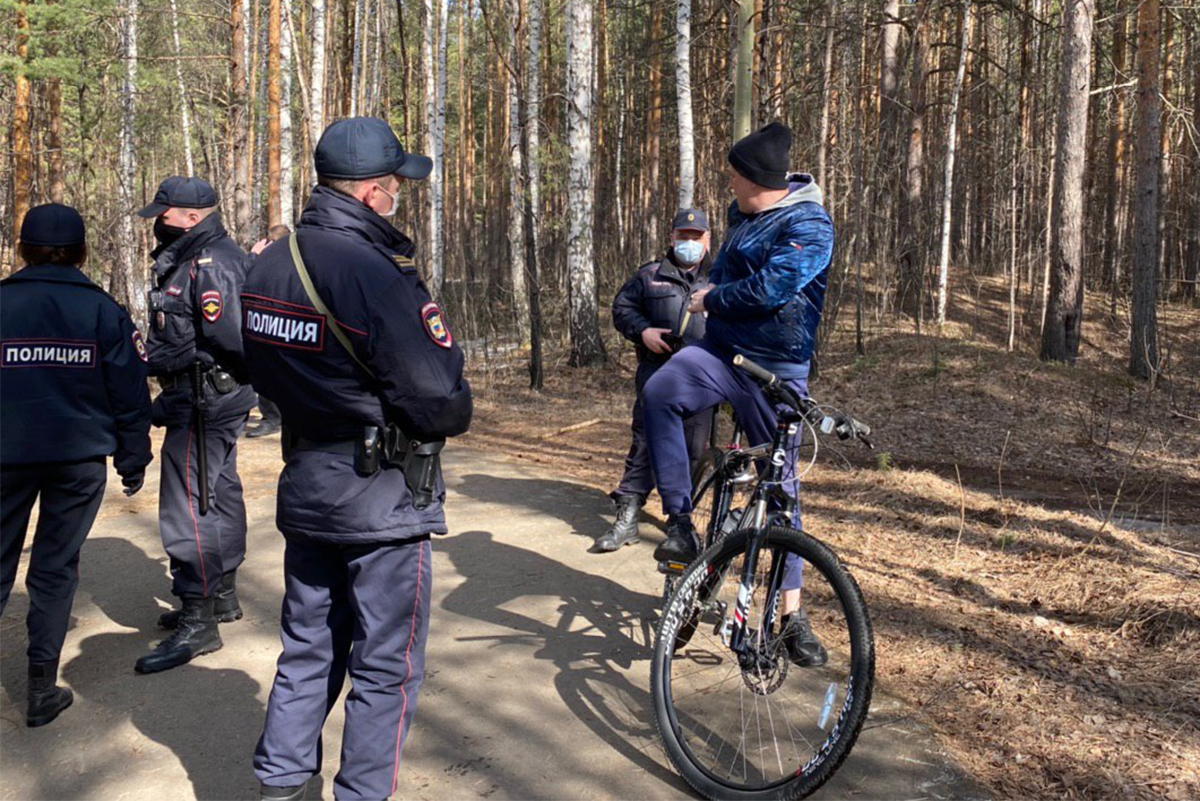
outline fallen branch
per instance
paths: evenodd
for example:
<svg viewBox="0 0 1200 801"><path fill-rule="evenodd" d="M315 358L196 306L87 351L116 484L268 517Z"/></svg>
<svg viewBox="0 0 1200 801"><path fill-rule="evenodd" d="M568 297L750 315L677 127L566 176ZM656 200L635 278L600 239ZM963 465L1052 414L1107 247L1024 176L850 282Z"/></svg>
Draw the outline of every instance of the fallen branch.
<svg viewBox="0 0 1200 801"><path fill-rule="evenodd" d="M563 434L580 430L603 422L602 418L594 418L583 422L571 425L537 436L536 439L541 440L548 439Z"/></svg>

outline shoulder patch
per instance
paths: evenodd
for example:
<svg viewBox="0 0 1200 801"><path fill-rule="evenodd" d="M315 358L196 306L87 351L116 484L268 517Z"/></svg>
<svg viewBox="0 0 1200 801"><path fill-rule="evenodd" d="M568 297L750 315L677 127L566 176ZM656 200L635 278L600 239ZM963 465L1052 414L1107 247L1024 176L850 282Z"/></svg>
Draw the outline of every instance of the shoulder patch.
<svg viewBox="0 0 1200 801"><path fill-rule="evenodd" d="M437 303L430 301L421 308L421 318L426 331L434 343L444 348L450 348L453 343L452 336L446 324L441 310Z"/></svg>
<svg viewBox="0 0 1200 801"><path fill-rule="evenodd" d="M416 269L416 263L412 258L398 254L392 254L392 258L397 265L403 268L407 268Z"/></svg>
<svg viewBox="0 0 1200 801"><path fill-rule="evenodd" d="M135 328L131 336L132 342L139 358L144 362L148 362L148 356L145 344L140 331Z"/></svg>
<svg viewBox="0 0 1200 801"><path fill-rule="evenodd" d="M210 323L216 323L221 316L223 309L223 303L221 293L216 290L211 290L203 293L200 299L200 305L203 316Z"/></svg>

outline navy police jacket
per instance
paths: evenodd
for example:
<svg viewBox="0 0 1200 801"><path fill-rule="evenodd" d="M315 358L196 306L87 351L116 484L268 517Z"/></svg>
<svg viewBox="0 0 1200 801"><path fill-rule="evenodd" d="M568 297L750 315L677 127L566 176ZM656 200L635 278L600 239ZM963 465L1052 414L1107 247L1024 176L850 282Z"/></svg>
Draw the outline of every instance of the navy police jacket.
<svg viewBox="0 0 1200 801"><path fill-rule="evenodd" d="M412 260L414 245L374 211L353 197L318 185L293 233L317 293L373 377L362 368L328 329L329 321L310 301L294 265L288 240L273 243L254 261L242 292L243 333L253 388L278 404L289 438L326 443L359 439L365 426L397 423L409 439L429 441L465 433L472 415L471 389L463 376L464 358L437 304L433 302ZM286 536L341 543L399 540L447 531L443 512L444 486L425 510L415 510L400 467L386 464L371 477L356 473L351 455L294 447L279 481L276 524Z"/></svg>
<svg viewBox="0 0 1200 801"><path fill-rule="evenodd" d="M789 175L790 193L775 205L752 216L740 212L735 201L729 212L729 229L710 274L715 287L705 298L705 307L708 312L706 341L727 352L743 354L784 378L794 379L806 377L822 312L834 241L833 223L823 206L823 194L809 174Z"/></svg>
<svg viewBox="0 0 1200 801"><path fill-rule="evenodd" d="M0 283L0 462L5 466L30 463L83 461L114 455L114 466L122 476L135 474L150 464L150 403L143 339L124 309L73 266L45 265L27 267Z"/></svg>
<svg viewBox="0 0 1200 801"><path fill-rule="evenodd" d="M228 235L217 212L213 212L176 241L155 250L154 277L155 289L151 291L147 345L151 375L172 380L154 401L154 421L156 425L177 426L188 424L193 414L192 387L187 373L199 356L233 375L240 383L231 393L219 394L207 380L204 386L207 401L206 420L225 421L246 415L257 403L253 390L248 385L240 331L240 290L250 259Z"/></svg>
<svg viewBox="0 0 1200 801"><path fill-rule="evenodd" d="M672 248L663 259L645 264L623 286L614 299L612 312L614 326L620 334L635 344L639 363L659 365L668 360L671 354L655 354L645 347L640 334L647 328L664 328L683 338L685 344L690 344L703 338L705 331L705 317L699 314L692 315L685 331L681 331L689 298L693 292L708 282L709 257L707 253L699 264L689 268L676 262Z"/></svg>

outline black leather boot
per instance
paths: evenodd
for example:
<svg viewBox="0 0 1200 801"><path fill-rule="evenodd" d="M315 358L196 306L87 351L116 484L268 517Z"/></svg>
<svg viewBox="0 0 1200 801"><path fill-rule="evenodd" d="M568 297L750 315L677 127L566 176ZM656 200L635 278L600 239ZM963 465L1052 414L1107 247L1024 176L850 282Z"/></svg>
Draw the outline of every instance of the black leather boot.
<svg viewBox="0 0 1200 801"><path fill-rule="evenodd" d="M135 671L142 674L164 671L186 663L198 656L219 650L223 645L218 631L217 622L213 614L214 598L183 597L183 605L175 630L169 637L158 644L154 650L137 661Z"/></svg>
<svg viewBox="0 0 1200 801"><path fill-rule="evenodd" d="M699 554L698 539L689 514L669 515L665 541L656 548L654 558L660 562L674 562L688 564Z"/></svg>
<svg viewBox="0 0 1200 801"><path fill-rule="evenodd" d="M218 623L227 623L234 622L243 618L243 613L236 594L236 570L224 574L214 593L214 617ZM159 616L158 625L165 629L176 629L182 610L171 610Z"/></svg>
<svg viewBox="0 0 1200 801"><path fill-rule="evenodd" d="M260 787L260 799L268 799L272 801L300 801L304 800L307 783L289 787L276 787L263 784Z"/></svg>
<svg viewBox="0 0 1200 801"><path fill-rule="evenodd" d="M801 610L793 614L784 616L781 621L783 625L781 634L791 662L800 667L818 667L826 664L828 657L827 651L813 633L810 621L805 611Z"/></svg>
<svg viewBox="0 0 1200 801"><path fill-rule="evenodd" d="M640 539L638 532L638 521L639 511L645 500L635 495L620 495L616 501L616 519L613 526L603 535L596 540L591 550L595 552L610 552L618 550L624 545L636 544Z"/></svg>
<svg viewBox="0 0 1200 801"><path fill-rule="evenodd" d="M58 667L58 660L40 663L30 662L28 672L28 694L27 727L40 727L52 722L58 715L73 704L73 694L70 689L57 687L56 682Z"/></svg>

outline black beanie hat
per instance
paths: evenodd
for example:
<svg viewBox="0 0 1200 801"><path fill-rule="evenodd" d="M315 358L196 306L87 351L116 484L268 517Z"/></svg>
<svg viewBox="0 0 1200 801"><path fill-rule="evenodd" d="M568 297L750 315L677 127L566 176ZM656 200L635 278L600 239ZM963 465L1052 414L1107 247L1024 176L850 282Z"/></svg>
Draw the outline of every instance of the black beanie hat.
<svg viewBox="0 0 1200 801"><path fill-rule="evenodd" d="M729 152L728 159L731 165L744 177L763 187L771 189L788 189L789 152L792 140L792 131L780 122L772 122L758 131L750 134L735 143Z"/></svg>

